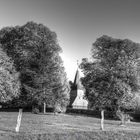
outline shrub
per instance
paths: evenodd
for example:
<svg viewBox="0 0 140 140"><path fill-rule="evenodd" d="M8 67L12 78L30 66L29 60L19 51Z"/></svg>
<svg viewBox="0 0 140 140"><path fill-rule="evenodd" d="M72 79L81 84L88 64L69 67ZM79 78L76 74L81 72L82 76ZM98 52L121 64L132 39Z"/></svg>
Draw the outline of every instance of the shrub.
<svg viewBox="0 0 140 140"><path fill-rule="evenodd" d="M36 114L40 114L38 113L40 112L38 108L33 108L32 113Z"/></svg>

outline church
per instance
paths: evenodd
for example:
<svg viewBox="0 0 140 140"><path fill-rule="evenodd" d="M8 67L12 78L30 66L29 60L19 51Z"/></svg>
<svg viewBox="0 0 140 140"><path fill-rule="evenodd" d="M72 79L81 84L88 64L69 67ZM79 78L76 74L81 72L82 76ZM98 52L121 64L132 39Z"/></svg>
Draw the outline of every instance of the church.
<svg viewBox="0 0 140 140"><path fill-rule="evenodd" d="M70 107L74 109L88 109L88 102L84 97L85 90L82 84L81 83L80 79L81 77L79 67L76 72L74 80L73 87L70 93L70 102L69 107Z"/></svg>

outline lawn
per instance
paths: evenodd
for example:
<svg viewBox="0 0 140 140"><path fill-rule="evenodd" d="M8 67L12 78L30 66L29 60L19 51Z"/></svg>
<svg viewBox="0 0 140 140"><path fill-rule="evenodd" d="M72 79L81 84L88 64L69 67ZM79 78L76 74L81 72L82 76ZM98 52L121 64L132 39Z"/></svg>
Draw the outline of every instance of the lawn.
<svg viewBox="0 0 140 140"><path fill-rule="evenodd" d="M74 115L62 114L55 115L51 113L43 114L35 114L23 112L22 120L21 123L20 132L18 133L15 132L16 121L18 113L19 112L0 112L0 140L93 140L91 139L100 140L106 140L111 139L109 140L116 139L120 140L127 139L125 140L134 139L140 139L140 123L132 122L128 123L125 127L119 125L120 123L119 121L107 120L105 120L105 131L101 131L100 128L100 119L92 117Z"/></svg>

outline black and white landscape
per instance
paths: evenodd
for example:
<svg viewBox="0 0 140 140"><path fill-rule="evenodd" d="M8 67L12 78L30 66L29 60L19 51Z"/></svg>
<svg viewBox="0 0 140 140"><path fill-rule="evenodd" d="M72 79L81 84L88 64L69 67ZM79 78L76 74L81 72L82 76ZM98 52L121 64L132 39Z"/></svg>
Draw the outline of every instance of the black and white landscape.
<svg viewBox="0 0 140 140"><path fill-rule="evenodd" d="M117 139L140 139L140 58L140 29L139 31L140 20L139 16L140 10L140 4L139 0L50 0L0 0L0 140L21 140L26 139L71 140L87 140L96 139L100 140Z"/></svg>

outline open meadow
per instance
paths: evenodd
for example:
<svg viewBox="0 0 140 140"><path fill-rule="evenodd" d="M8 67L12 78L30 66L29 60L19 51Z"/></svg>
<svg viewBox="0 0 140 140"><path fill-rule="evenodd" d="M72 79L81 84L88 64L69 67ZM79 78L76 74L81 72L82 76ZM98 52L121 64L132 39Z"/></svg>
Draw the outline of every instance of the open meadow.
<svg viewBox="0 0 140 140"><path fill-rule="evenodd" d="M20 130L20 132L16 134L15 129L18 112L0 112L0 140L89 140L93 139L98 140L106 140L110 139L111 140L115 139L121 140L125 139L126 140L132 139L137 140L135 139L140 139L140 123L132 122L129 123L125 126L119 126L120 122L118 121L109 120L105 120L105 131L101 131L100 128L100 119L97 118L84 116L76 115L61 114L55 115L53 113L41 114L35 114L23 112Z"/></svg>

